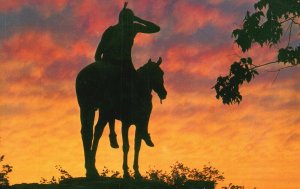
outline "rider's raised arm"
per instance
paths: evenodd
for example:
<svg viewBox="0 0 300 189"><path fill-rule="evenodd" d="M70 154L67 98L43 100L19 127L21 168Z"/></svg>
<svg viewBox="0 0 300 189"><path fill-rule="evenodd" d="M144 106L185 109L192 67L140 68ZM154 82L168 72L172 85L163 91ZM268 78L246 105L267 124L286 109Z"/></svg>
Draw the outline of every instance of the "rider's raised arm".
<svg viewBox="0 0 300 189"><path fill-rule="evenodd" d="M149 21L147 21L135 16L134 19L135 22L138 22L134 24L136 25L134 26L137 33L139 32L144 33L155 33L160 31L160 27L157 25Z"/></svg>

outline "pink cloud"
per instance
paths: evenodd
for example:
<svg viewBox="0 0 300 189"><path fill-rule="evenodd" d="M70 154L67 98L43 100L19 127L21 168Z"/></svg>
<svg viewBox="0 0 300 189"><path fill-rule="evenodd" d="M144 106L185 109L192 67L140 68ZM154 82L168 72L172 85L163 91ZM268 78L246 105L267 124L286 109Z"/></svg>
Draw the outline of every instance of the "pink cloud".
<svg viewBox="0 0 300 189"><path fill-rule="evenodd" d="M50 64L53 60L63 58L66 54L64 49L56 44L49 33L46 32L42 33L34 31L30 32L20 33L16 34L9 38L4 41L1 46L1 50L4 55L2 61L15 62L26 64L33 63L41 66L44 65Z"/></svg>
<svg viewBox="0 0 300 189"><path fill-rule="evenodd" d="M175 22L174 31L181 34L192 34L195 32L199 29L209 24L221 28L226 28L232 24L233 17L232 16L220 11L219 9L215 8L208 8L202 5L195 5L188 3L185 1L179 1L175 6L174 10L173 10L172 14L175 18Z"/></svg>
<svg viewBox="0 0 300 189"><path fill-rule="evenodd" d="M99 1L95 0L91 0L91 1L72 2L72 6L74 9L74 15L77 21L78 26L92 35L99 36L99 40L106 28L117 23L118 21L118 16L120 9L121 8L118 8L120 3L114 1L111 3L102 3Z"/></svg>
<svg viewBox="0 0 300 189"><path fill-rule="evenodd" d="M166 62L169 62L165 66L166 71L175 72L175 71L186 70L187 63L188 64L190 64L190 59L193 59L199 55L200 51L203 51L203 47L202 49L197 46L198 45L179 45L172 47L168 49L165 56L166 58Z"/></svg>
<svg viewBox="0 0 300 189"><path fill-rule="evenodd" d="M156 36L152 35L138 34L134 40L134 45L141 46L145 46L151 44L153 41L154 43L155 37Z"/></svg>
<svg viewBox="0 0 300 189"><path fill-rule="evenodd" d="M160 20L166 17L166 8L168 4L168 1L159 1L154 2L150 0L138 0L140 1L130 2L128 4L128 8L132 9L136 16L140 17L147 20L150 18L154 20L149 20L152 21L162 21Z"/></svg>
<svg viewBox="0 0 300 189"><path fill-rule="evenodd" d="M200 44L190 44L188 45L180 45L172 47L168 49L165 55L167 64L163 67L170 72L184 71L184 72L200 76L203 76L207 78L214 79L221 74L225 72L226 74L229 66L235 59L231 48L226 46L222 46L217 48L213 48L208 46L203 46Z"/></svg>

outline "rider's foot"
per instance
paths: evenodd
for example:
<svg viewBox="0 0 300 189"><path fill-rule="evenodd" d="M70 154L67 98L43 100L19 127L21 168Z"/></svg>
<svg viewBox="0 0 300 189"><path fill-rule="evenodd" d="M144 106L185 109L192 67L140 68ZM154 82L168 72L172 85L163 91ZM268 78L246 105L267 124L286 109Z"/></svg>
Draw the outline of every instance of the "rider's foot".
<svg viewBox="0 0 300 189"><path fill-rule="evenodd" d="M117 137L116 139L117 135L115 134L111 134L109 135L110 143L111 147L114 148L119 148L118 142L117 141Z"/></svg>
<svg viewBox="0 0 300 189"><path fill-rule="evenodd" d="M148 133L146 134L145 134L143 138L142 138L149 147L154 147L154 143L152 141L149 133Z"/></svg>

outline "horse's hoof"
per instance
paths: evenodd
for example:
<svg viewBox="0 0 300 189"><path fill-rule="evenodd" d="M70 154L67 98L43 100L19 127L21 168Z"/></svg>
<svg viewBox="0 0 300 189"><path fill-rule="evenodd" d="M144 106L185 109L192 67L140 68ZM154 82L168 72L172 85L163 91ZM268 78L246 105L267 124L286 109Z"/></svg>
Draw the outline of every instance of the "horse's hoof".
<svg viewBox="0 0 300 189"><path fill-rule="evenodd" d="M143 178L139 172L137 172L134 174L134 178L137 180L141 180Z"/></svg>
<svg viewBox="0 0 300 189"><path fill-rule="evenodd" d="M101 177L100 176L96 168L94 168L90 170L87 170L86 174L86 178L93 179Z"/></svg>
<svg viewBox="0 0 300 189"><path fill-rule="evenodd" d="M127 179L125 180L131 179L131 177L129 173L128 172L123 174L123 179Z"/></svg>

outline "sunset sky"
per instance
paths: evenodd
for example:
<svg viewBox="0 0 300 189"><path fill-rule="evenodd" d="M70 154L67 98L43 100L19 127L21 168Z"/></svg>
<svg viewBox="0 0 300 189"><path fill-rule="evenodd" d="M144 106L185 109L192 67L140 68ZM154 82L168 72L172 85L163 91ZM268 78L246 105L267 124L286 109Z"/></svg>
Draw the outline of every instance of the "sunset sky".
<svg viewBox="0 0 300 189"><path fill-rule="evenodd" d="M268 72L280 67L280 64L260 69L260 74L252 83L242 86L243 102L239 105L223 105L221 101L215 98L215 91L211 89L219 75L226 75L232 62L238 60L240 56L252 56L255 64L260 64L276 60L276 49L286 45L287 35L283 37L282 43L271 49L255 46L247 53L243 55L231 36L232 30L240 26L247 10L253 10L253 0L128 0L128 6L141 18L152 21L161 27L161 32L152 35L140 34L136 37L132 54L134 64L137 69L150 58L154 59L163 58L162 68L165 73L165 86L168 91L167 99L160 105L158 96L154 94L152 112L149 128L155 147L149 149L143 142L140 157L140 168L143 175L150 167L169 171L169 166L179 161L193 168L200 168L209 163L223 172L226 179L218 187L232 183L250 188L265 189L293 189L300 188L300 112L300 66L282 70L277 77L275 72ZM14 167L9 179L12 184L26 182L39 182L41 177L48 178L59 175L54 165L60 165L74 176L84 176L83 150L81 141L79 111L74 87L77 73L84 67L93 62L94 53L104 31L108 27L117 23L118 14L125 2L121 0L0 0L0 154L5 154L5 161ZM100 142L97 157L97 166L100 172L104 166L110 169L122 171L122 149L110 149L107 127ZM133 134L135 129L133 126L130 130L130 145L129 167L133 166ZM118 142L121 146L120 122L117 121ZM300 34L292 38L295 44L300 44ZM293 33L299 33L299 28L294 27Z"/></svg>

